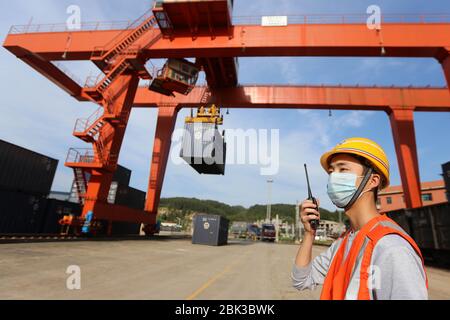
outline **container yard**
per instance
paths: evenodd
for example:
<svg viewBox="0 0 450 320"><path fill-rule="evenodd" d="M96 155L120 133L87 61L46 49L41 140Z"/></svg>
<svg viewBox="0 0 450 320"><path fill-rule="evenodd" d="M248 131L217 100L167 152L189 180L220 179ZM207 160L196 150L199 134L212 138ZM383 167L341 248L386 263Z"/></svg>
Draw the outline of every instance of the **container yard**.
<svg viewBox="0 0 450 320"><path fill-rule="evenodd" d="M160 1L143 2L127 12L118 1L111 1L112 13L133 16L132 21L85 22L83 12L98 13L82 1L63 9L62 17L72 12L67 23L12 25L3 40L1 68L28 78L24 86L35 86L36 106L25 103L23 95L2 75L3 87L17 91L8 96L5 106L23 108L21 112L6 114L0 139L0 300L342 300L413 299L450 300L450 134L448 127L450 107L450 10L438 0L431 4L440 14L432 14L421 5L402 3L398 8L384 1L378 5L353 3L354 14L329 13L330 8L308 1L283 0L277 9L270 1L261 0L261 6L245 1L220 0ZM59 17L60 2L48 0L43 4L56 12L50 17ZM14 6L14 14L0 25L24 18ZM29 123L26 135L14 127L12 123ZM305 13L302 8L316 8L320 13ZM393 15L396 8L412 13ZM52 98L72 107L65 109ZM341 84L342 77L355 84ZM385 287L372 287L379 280Z"/></svg>

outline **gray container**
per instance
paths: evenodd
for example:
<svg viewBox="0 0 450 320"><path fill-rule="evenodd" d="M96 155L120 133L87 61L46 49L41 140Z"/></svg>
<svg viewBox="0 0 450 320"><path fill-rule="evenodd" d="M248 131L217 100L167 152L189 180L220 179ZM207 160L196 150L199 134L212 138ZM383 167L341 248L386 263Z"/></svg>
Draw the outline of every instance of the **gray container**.
<svg viewBox="0 0 450 320"><path fill-rule="evenodd" d="M225 218L218 215L213 215L199 214L194 217L194 227L192 239L192 244L200 244L214 246L226 245L228 240L228 232L229 220Z"/></svg>
<svg viewBox="0 0 450 320"><path fill-rule="evenodd" d="M38 195L13 191L0 190L0 234L36 234L40 232L45 219L44 209L46 199L42 196Z"/></svg>
<svg viewBox="0 0 450 320"><path fill-rule="evenodd" d="M0 139L0 189L29 193L33 193L39 195L48 195L50 191L58 164L58 160L54 159L7 142Z"/></svg>
<svg viewBox="0 0 450 320"><path fill-rule="evenodd" d="M185 127L180 155L194 170L201 174L207 174L224 175L225 171L226 151L226 143L223 135L220 134L215 124L201 123L187 123Z"/></svg>

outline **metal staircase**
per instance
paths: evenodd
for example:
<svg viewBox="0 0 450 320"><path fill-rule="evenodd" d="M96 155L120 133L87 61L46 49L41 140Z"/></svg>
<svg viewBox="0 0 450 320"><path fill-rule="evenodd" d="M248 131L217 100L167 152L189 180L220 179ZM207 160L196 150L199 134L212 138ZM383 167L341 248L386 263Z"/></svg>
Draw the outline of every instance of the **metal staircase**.
<svg viewBox="0 0 450 320"><path fill-rule="evenodd" d="M117 165L118 155L111 153L110 144L116 128L124 124L124 119L126 115L111 109L114 104L112 100L113 93L107 91L123 74L133 73L144 79L153 79L145 67L145 61L140 55L141 47L135 44L152 29L154 33L151 40L145 43L145 47L150 46L162 36L159 30L154 28L157 22L150 10L130 25L128 29L120 34L105 46L106 50L96 48L90 58L103 72L96 78L88 77L83 92L95 102L102 105L88 119L78 119L75 125L73 136L93 145L89 149L69 149L65 165L74 169L76 189L80 202L85 200L84 196L87 191L87 182L86 175L94 171L114 171ZM124 85L128 84L124 80Z"/></svg>
<svg viewBox="0 0 450 320"><path fill-rule="evenodd" d="M99 133L101 129L105 125L104 112L103 107L99 107L88 119L78 119L76 122L73 134L74 136L79 138L84 141L90 143L95 142Z"/></svg>
<svg viewBox="0 0 450 320"><path fill-rule="evenodd" d="M78 201L80 204L84 204L85 195L87 191L87 181L85 173L83 169L81 168L74 168L74 178L75 176L74 183L74 187L72 191L76 191Z"/></svg>
<svg viewBox="0 0 450 320"><path fill-rule="evenodd" d="M153 29L153 28L157 23L156 18L152 15L146 19L143 23L134 30L122 40L113 48L101 57L101 60L105 61L106 63L110 63L110 61L113 61L116 56L125 51L132 45L144 34L149 30Z"/></svg>
<svg viewBox="0 0 450 320"><path fill-rule="evenodd" d="M92 88L89 87L89 78L85 86L84 92L90 96L93 99L98 102L103 101L103 96L105 92L112 83L129 68L130 64L125 58L120 63L115 66L111 71L107 73L105 77Z"/></svg>
<svg viewBox="0 0 450 320"><path fill-rule="evenodd" d="M104 93L117 78L129 70L137 73L140 78L147 80L153 78L146 69L144 60L140 59L139 55L141 47L134 44L149 31L154 29L157 24L156 18L149 11L134 22L131 26L137 25L131 32L126 32L125 36L119 35L120 40L114 39L115 45L107 51L95 49L90 59L104 72L105 76L99 81L95 81L94 84L90 83L89 78L83 91L96 102L102 101ZM147 46L152 44L162 36L159 30Z"/></svg>

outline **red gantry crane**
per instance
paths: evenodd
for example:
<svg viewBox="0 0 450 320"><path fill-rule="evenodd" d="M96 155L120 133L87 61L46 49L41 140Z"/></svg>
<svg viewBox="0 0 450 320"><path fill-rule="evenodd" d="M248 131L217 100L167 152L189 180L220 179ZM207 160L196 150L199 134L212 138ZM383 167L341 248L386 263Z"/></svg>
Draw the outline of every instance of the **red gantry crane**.
<svg viewBox="0 0 450 320"><path fill-rule="evenodd" d="M79 101L92 101L100 107L90 118L77 120L73 135L92 145L86 149L69 149L65 165L73 169L79 197L84 206L81 218L65 220L67 224L77 227L88 226L93 234L100 221L118 221L144 223L147 235L155 233L156 217L174 128L178 111L183 107L193 108L209 102L226 108L294 108L386 111L390 119L405 198L406 207L413 208L422 206L413 116L415 111L450 112L450 93L448 88L307 86L238 86L237 57L289 56L414 57L436 58L441 64L448 84L450 84L450 16L443 15L415 16L383 16L382 29L370 30L366 25L367 16L339 16L322 15L287 16L288 25L273 27L261 26L259 17L232 17L233 0L173 1L155 1L154 7L125 28L111 24L83 24L81 30L67 30L65 25L37 25L13 26L4 43L5 48L60 87ZM157 122L145 210L141 211L117 205L110 204L106 201L132 107L145 107L158 108ZM83 86L78 83L55 63L62 60L91 60L102 72L100 78L89 78ZM149 73L145 66L148 59L168 59L164 67L155 74ZM206 73L207 87L195 87L200 70ZM140 79L149 80L150 86L139 87ZM195 63L190 62L185 58L195 58Z"/></svg>

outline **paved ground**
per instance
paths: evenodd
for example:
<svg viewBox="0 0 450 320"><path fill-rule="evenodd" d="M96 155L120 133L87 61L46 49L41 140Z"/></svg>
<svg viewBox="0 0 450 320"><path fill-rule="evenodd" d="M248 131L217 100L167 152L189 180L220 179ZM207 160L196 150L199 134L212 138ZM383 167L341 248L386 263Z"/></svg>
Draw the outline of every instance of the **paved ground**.
<svg viewBox="0 0 450 320"><path fill-rule="evenodd" d="M321 290L299 292L291 287L290 273L297 246L257 242L238 241L232 240L229 246L215 247L192 245L188 239L172 239L165 236L151 240L99 241L0 244L0 299L251 299L317 299ZM430 299L450 299L450 271L428 268L430 283ZM66 270L69 265L78 265L81 269L81 290L67 290L66 285L67 276ZM314 247L314 254L320 253L326 247Z"/></svg>

